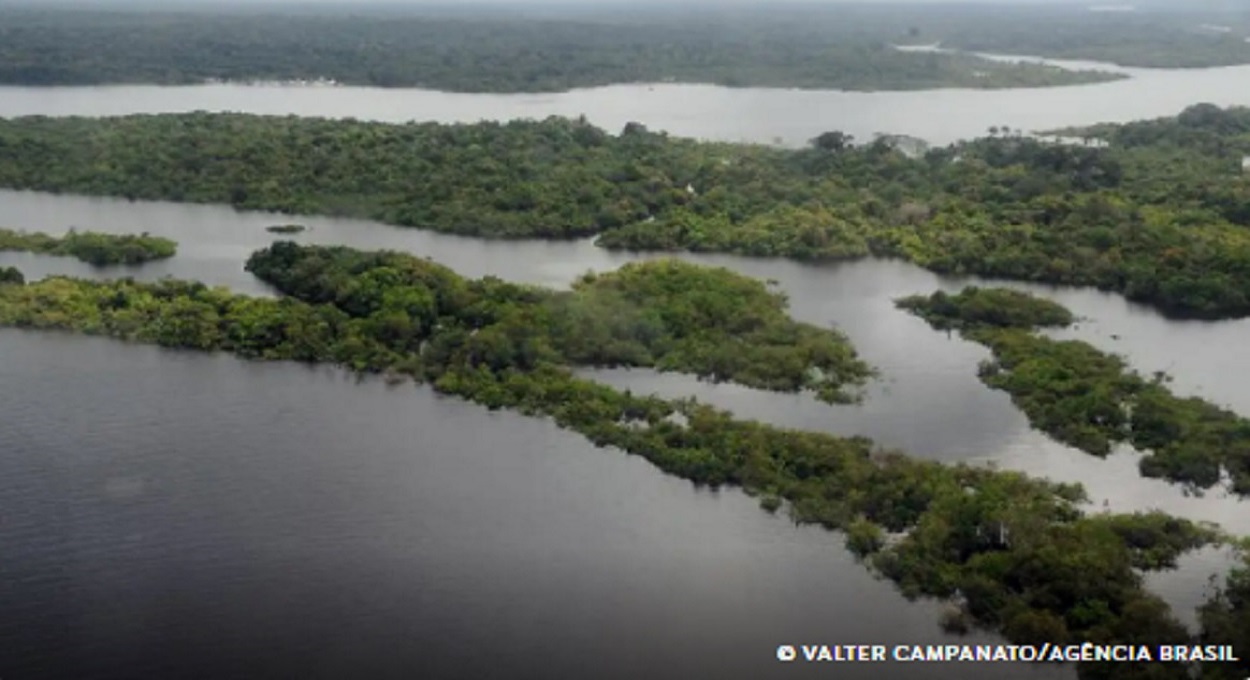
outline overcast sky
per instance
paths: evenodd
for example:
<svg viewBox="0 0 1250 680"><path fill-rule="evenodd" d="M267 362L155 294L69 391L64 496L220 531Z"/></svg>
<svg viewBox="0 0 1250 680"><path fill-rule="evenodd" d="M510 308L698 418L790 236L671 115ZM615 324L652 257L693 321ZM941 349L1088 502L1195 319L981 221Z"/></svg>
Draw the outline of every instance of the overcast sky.
<svg viewBox="0 0 1250 680"><path fill-rule="evenodd" d="M661 3L656 0L651 0L645 4L688 5L752 5L761 6L795 4L878 4L885 3L908 4L981 4L1014 5L1052 5L1058 3L1085 5L1130 4L1145 5L1167 3L1168 0L875 0L868 1L864 0L677 0ZM630 0L453 0L348 0L223 0L162 0L160 4L207 4L230 5L305 4L365 5L376 4L421 6L426 5L450 6L464 4L507 5L561 4L579 6L610 5L628 5ZM27 4L31 5L70 4L89 7L103 7L122 4L136 4L136 0L0 0L0 4ZM1225 0L1230 4L1237 4L1243 0ZM1187 0L1171 0L1176 3ZM153 3L140 1L143 5Z"/></svg>
<svg viewBox="0 0 1250 680"><path fill-rule="evenodd" d="M0 0L0 7L16 5L37 6L66 6L105 9L126 6L142 6L151 8L196 6L206 8L252 7L310 5L317 6L366 7L370 5L393 7L441 7L446 8L495 6L517 8L528 6L561 6L584 9L599 7L627 7L631 5L672 8L710 6L782 7L786 5L816 6L906 4L916 5L1049 6L1133 5L1142 8L1169 6L1176 8L1229 11L1250 9L1250 0Z"/></svg>

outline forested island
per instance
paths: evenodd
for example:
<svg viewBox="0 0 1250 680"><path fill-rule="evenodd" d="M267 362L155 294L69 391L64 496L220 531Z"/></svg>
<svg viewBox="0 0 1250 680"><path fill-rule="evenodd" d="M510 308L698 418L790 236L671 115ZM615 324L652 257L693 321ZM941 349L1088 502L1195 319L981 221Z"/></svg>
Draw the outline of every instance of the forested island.
<svg viewBox="0 0 1250 680"><path fill-rule="evenodd" d="M1100 287L1182 317L1226 318L1250 315L1250 174L1242 170L1242 157L1250 154L1250 111L1201 104L1167 119L1099 128L1105 147L1055 143L996 128L982 138L910 156L885 137L861 145L839 132L822 133L807 149L789 149L677 139L633 123L612 135L580 119L467 124L389 124L227 114L142 115L114 118L21 118L0 121L0 187L228 204L242 208L363 217L399 225L484 237L597 238L603 247L643 250L691 250L823 260L877 256L903 258L935 271Z"/></svg>
<svg viewBox="0 0 1250 680"><path fill-rule="evenodd" d="M251 258L247 268L288 295L334 306L267 304L174 282L149 288L126 282L83 289L63 280L14 290L40 299L65 294L51 323L171 346L232 351L242 356L341 363L359 371L387 371L433 379L418 359L438 356L448 343L463 343L473 365L501 371L513 365L527 371L547 364L639 367L684 371L717 381L728 380L759 388L789 391L808 390L828 402L848 402L873 373L839 332L789 320L784 297L725 269L707 269L672 261L630 265L608 275L582 277L568 293L514 285L492 278L467 282L442 266L399 253L362 253L341 248L301 249L285 242ZM6 322L43 328L48 322L36 308L9 307ZM465 317L453 323L443 317L453 311Z"/></svg>
<svg viewBox="0 0 1250 680"><path fill-rule="evenodd" d="M350 13L335 10L246 12L228 8L213 12L127 11L102 12L79 9L0 8L0 82L28 85L78 85L112 83L188 84L209 81L319 81L387 87L419 87L460 92L544 92L625 83L677 82L745 86L870 90L895 90L946 87L991 88L1057 86L1113 80L1122 77L1114 73L995 61L968 54L909 53L895 49L890 43L916 38L911 28L940 20L938 13L922 13L910 22L879 11L832 12L793 7L781 11L728 11L709 18L706 12L625 6L596 11L567 7L549 8L540 15L499 9L419 10L364 6ZM980 17L968 17L973 26L981 26Z"/></svg>
<svg viewBox="0 0 1250 680"><path fill-rule="evenodd" d="M969 286L953 297L940 290L929 296L912 296L897 300L895 305L925 319L932 327L942 330L961 330L974 331L986 328L1001 328L1034 329L1070 326L1075 320L1074 315L1062 305L1027 293L1003 288L984 288Z"/></svg>
<svg viewBox="0 0 1250 680"><path fill-rule="evenodd" d="M60 256L70 256L87 263L98 266L123 264L128 265L140 264L148 261L173 257L176 253L177 243L171 240L152 236L146 233L135 235L128 234L118 235L86 231L82 232L72 229L65 236L58 237L38 232L24 232L0 228L0 251L21 251Z"/></svg>
<svg viewBox="0 0 1250 680"><path fill-rule="evenodd" d="M560 293L488 279L468 280L433 262L402 254L278 243L251 256L246 267L286 296L278 299L246 297L188 282L89 281L64 278L0 285L0 325L90 333L189 349L230 351L245 357L335 363L357 370L394 372L486 406L545 416L603 446L615 446L700 485L740 485L773 510L785 501L794 519L844 531L848 547L908 595L953 598L965 623L1000 631L1015 642L1111 641L1142 644L1181 643L1193 640L1160 599L1144 590L1141 571L1168 568L1185 551L1225 539L1214 529L1158 513L1086 515L1082 489L1003 471L922 461L877 448L869 440L787 430L743 420L693 401L641 397L575 376L570 366L610 361L697 373L777 389L791 389L811 375L783 367L822 363L851 366L845 374L861 380L865 368L851 361L841 337L788 320L782 302L760 284L723 270L660 261L584 278L570 292ZM1184 664L1081 664L1085 678L1188 678ZM630 340L623 346L598 349L583 334L616 318L635 331L608 334ZM1224 599L1212 600L1207 642L1237 633ZM705 358L727 344L747 360Z"/></svg>
<svg viewBox="0 0 1250 680"><path fill-rule="evenodd" d="M981 364L980 377L987 385L1006 391L1035 427L1066 444L1101 457L1109 454L1114 444L1127 444L1144 454L1139 465L1144 475L1169 479L1201 490L1220 484L1223 472L1227 472L1233 493L1250 496L1250 420L1195 397L1181 398L1168 391L1163 374L1147 378L1129 369L1121 358L1100 351L1084 341L1058 341L1033 332L1037 328L1066 326L1073 321L1071 313L1058 304L1014 291L970 287L953 296L942 292L900 299L898 305L926 319L935 328L958 329L963 336L990 348L994 360Z"/></svg>

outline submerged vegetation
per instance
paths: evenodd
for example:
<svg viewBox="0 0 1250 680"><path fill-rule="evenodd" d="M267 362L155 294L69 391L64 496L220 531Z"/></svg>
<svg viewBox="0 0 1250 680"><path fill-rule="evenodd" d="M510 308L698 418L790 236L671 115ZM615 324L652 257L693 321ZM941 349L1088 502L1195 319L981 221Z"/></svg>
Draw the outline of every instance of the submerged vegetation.
<svg viewBox="0 0 1250 680"><path fill-rule="evenodd" d="M1250 153L1250 111L1198 105L1175 118L1113 127L1106 148L1063 145L1003 133L910 157L885 138L860 146L839 132L823 133L809 148L792 150L676 139L632 123L613 136L581 120L558 119L465 125L391 124L235 115L189 114L105 118L23 118L0 122L0 187L229 204L244 208L366 217L389 223L485 237L597 237L600 245L611 248L709 251L815 260L877 256L905 258L931 270L1106 288L1178 316L1221 318L1250 315L1250 174L1241 170L1241 157Z"/></svg>
<svg viewBox="0 0 1250 680"><path fill-rule="evenodd" d="M1144 475L1164 478L1199 488L1210 488L1221 482L1222 471L1229 475L1233 492L1250 496L1250 420L1198 398L1180 398L1171 393L1161 375L1147 379L1128 368L1123 360L1079 341L1059 341L1030 332L1033 327L1066 325L1071 314L1054 303L1013 291L980 290L972 288L952 297L940 292L931 296L900 299L898 305L926 319L937 328L959 328L964 336L991 349L994 360L983 364L979 375L987 385L1008 392L1034 426L1064 443L1101 457L1109 454L1114 444L1128 444L1144 454L1139 466Z"/></svg>
<svg viewBox="0 0 1250 680"><path fill-rule="evenodd" d="M66 235L59 237L37 232L22 232L0 228L0 251L22 251L61 256L71 256L93 265L138 264L153 260L169 258L176 254L176 243L168 239L151 236L146 233L138 235L119 235L71 230Z"/></svg>
<svg viewBox="0 0 1250 680"><path fill-rule="evenodd" d="M727 85L872 90L947 87L995 88L1064 85L1112 80L1121 77L1111 73L1067 70L1047 65L1002 63L965 54L906 53L888 44L902 34L899 24L866 34L843 14L818 14L819 29L800 13L776 22L776 12L725 13L710 22L704 13L632 8L627 16L565 8L546 18L463 11L428 15L366 8L352 13L194 13L58 11L0 8L0 82L34 85L72 85L134 82L184 84L215 80L330 80L344 84L390 87L421 87L464 92L535 92L637 82L691 82Z"/></svg>
<svg viewBox="0 0 1250 680"><path fill-rule="evenodd" d="M740 419L693 401L641 397L575 376L570 364L603 361L575 343L596 314L604 324L632 308L633 346L602 350L614 358L646 352L671 369L705 373L718 361L706 362L700 352L727 344L757 360L806 354L803 326L773 317L781 302L750 281L726 272L667 262L636 265L618 273L585 277L572 292L558 293L485 279L467 280L440 266L406 255L278 243L253 255L247 268L287 296L279 299L250 298L185 282L90 281L54 278L23 286L0 286L0 325L69 330L201 350L225 350L249 357L337 363L357 370L393 372L427 382L437 390L489 406L545 416L602 446L610 445L645 458L664 470L703 485L740 485L774 510L785 500L794 519L846 531L848 546L910 596L957 597L969 620L1019 642L1115 641L1156 644L1191 640L1163 602L1143 588L1141 570L1166 568L1189 549L1223 539L1212 529L1159 514L1084 516L1081 488L1033 479L1017 473L923 461L876 449L869 440L786 430ZM1089 678L1136 678L1146 669L1136 664L1087 664L1080 669ZM718 369L726 378L758 384L772 383L745 366ZM1155 665L1151 677L1188 678L1184 666ZM759 308L746 322L738 313Z"/></svg>

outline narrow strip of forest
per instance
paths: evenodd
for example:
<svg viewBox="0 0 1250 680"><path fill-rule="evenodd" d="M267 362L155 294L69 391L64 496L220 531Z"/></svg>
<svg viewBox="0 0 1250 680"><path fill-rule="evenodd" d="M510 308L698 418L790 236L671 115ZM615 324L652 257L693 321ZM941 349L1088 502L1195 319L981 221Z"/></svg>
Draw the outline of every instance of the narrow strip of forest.
<svg viewBox="0 0 1250 680"><path fill-rule="evenodd" d="M982 363L978 374L985 385L1006 391L1034 426L1061 442L1097 456L1107 456L1115 444L1127 444L1144 454L1139 466L1143 475L1163 478L1199 489L1209 489L1220 483L1226 471L1234 493L1250 496L1250 420L1196 397L1178 398L1166 386L1166 376L1143 377L1129 368L1121 358L1101 351L1084 342L1055 340L1033 332L1039 328L1068 326L1074 319L1068 310L1052 302L1010 290L969 287L954 296L942 292L900 299L898 305L924 318L937 329L956 329L966 338L990 348L994 360Z"/></svg>
<svg viewBox="0 0 1250 680"><path fill-rule="evenodd" d="M138 235L126 234L119 235L87 231L81 232L71 229L65 236L58 237L39 232L25 232L0 228L0 251L22 251L59 256L69 256L96 266L121 264L134 265L154 260L170 258L176 254L177 244L172 240L143 233Z"/></svg>

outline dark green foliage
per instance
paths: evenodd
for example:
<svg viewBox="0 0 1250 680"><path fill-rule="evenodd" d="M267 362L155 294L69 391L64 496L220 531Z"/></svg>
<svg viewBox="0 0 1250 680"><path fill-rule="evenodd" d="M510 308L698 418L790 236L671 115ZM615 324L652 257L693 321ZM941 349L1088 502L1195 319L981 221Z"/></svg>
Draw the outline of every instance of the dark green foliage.
<svg viewBox="0 0 1250 680"><path fill-rule="evenodd" d="M515 366L528 370L544 362L569 365L638 366L677 371L769 389L791 391L810 389L827 402L853 399L845 388L862 384L872 373L840 334L789 320L784 299L757 282L723 269L704 268L669 260L628 265L611 274L583 277L568 294L508 284L491 278L468 282L435 263L396 253L363 253L344 248L301 247L291 243L279 243L252 256L246 267L284 293L312 303L329 303L366 322L374 337L380 336L403 351L414 351L424 343L441 348L439 334L466 333L471 362L499 370Z"/></svg>
<svg viewBox="0 0 1250 680"><path fill-rule="evenodd" d="M1008 290L994 294L1000 303L1019 307L1007 316L1022 322L1011 327L966 323L983 316L986 291L904 299L900 305L923 317L937 328L959 327L968 339L987 345L995 358L981 367L980 377L987 385L1008 392L1034 426L1062 442L1098 456L1107 456L1114 444L1127 443L1145 454L1140 465L1143 474L1206 489L1219 484L1222 468L1231 476L1233 492L1250 495L1250 421L1198 398L1180 398L1170 393L1160 376L1149 380L1129 369L1121 359L1079 341L1058 341L1027 332L1045 318L1061 322L1067 312L1060 306Z"/></svg>
<svg viewBox="0 0 1250 680"><path fill-rule="evenodd" d="M574 295L559 299L554 307L553 324L560 353L579 363L654 365L663 370L683 370L718 379L787 392L808 387L827 401L848 401L840 386L860 384L870 375L847 342L829 342L830 331L787 320L785 297L768 291L756 281L744 278L725 269L698 269L673 260L641 264L629 264L606 276L587 276L574 285Z"/></svg>
<svg viewBox="0 0 1250 680"><path fill-rule="evenodd" d="M1057 85L1114 80L1115 74L1069 71L1037 64L1001 63L964 54L919 54L897 51L888 45L892 30L865 36L842 16L825 16L820 31L803 22L779 25L768 13L720 17L711 21L702 13L631 11L625 20L580 15L537 18L482 15L440 16L384 15L368 8L352 15L193 14L0 10L0 82L39 85L149 82L183 84L208 80L331 79L344 83L390 87L424 87L455 91L521 92L550 91L617 83L674 81L749 86L861 89L912 89L951 86L986 88Z"/></svg>
<svg viewBox="0 0 1250 680"><path fill-rule="evenodd" d="M388 124L232 115L189 114L95 119L28 118L0 121L0 187L231 204L245 208L357 216L408 226L489 237L599 237L598 244L612 248L709 251L818 260L875 256L901 257L935 271L1094 286L1149 303L1172 315L1220 318L1250 315L1250 175L1240 169L1250 146L1250 111L1199 105L1175 119L1116 127L1111 147L1094 149L999 134L910 158L885 139L854 147L832 132L813 148L790 150L674 139L632 123L615 137L578 119L466 125Z"/></svg>
<svg viewBox="0 0 1250 680"><path fill-rule="evenodd" d="M1129 546L1133 553L1132 558L1135 567L1145 570L1175 569L1177 557L1204 544L1207 540L1205 535L1191 524L1159 512L1142 514L1126 515L1102 515L1097 518Z"/></svg>
<svg viewBox="0 0 1250 680"><path fill-rule="evenodd" d="M26 282L23 273L18 269L14 267L0 267L0 285L11 284L22 285Z"/></svg>
<svg viewBox="0 0 1250 680"><path fill-rule="evenodd" d="M120 264L134 265L152 260L173 257L176 253L176 243L168 239L147 235L118 235L70 230L65 236L59 238L41 233L31 233L0 229L0 250L25 251L54 255L72 256L84 262L98 266Z"/></svg>
<svg viewBox="0 0 1250 680"><path fill-rule="evenodd" d="M1250 558L1245 554L1243 545L1242 563L1227 576L1225 581L1199 609L1199 620L1202 630L1200 640L1202 644L1231 645L1242 661L1233 663L1210 662L1202 665L1202 678L1213 680L1241 680L1250 675L1250 655L1244 651L1250 648Z"/></svg>
<svg viewBox="0 0 1250 680"><path fill-rule="evenodd" d="M491 237L581 237L644 218L653 212L689 200L683 188L718 151L645 132L614 138L582 121L556 119L470 125L407 124L396 125L234 115L191 114L168 116L134 116L109 120L107 137L95 120L26 118L0 122L0 148L16 151L0 154L0 186L118 195L134 198L226 203L244 208L366 217L396 224Z"/></svg>
<svg viewBox="0 0 1250 680"><path fill-rule="evenodd" d="M279 243L251 257L249 269L290 296L282 299L252 299L190 283L94 282L53 277L24 287L0 287L0 324L102 334L177 347L231 351L250 357L340 363L355 369L407 374L482 405L545 416L603 446L610 445L644 457L663 470L704 485L741 485L775 510L784 498L796 520L845 531L849 546L912 596L950 597L962 590L971 619L1016 641L1115 640L1142 634L1154 642L1186 637L1163 604L1144 590L1138 569L1166 566L1183 550L1220 539L1212 530L1162 515L1083 517L1077 505L1085 499L1079 487L1046 482L1015 473L922 461L875 449L869 440L786 430L740 419L693 401L640 397L573 376L560 352L567 339L554 323L568 299L603 296L614 306L637 304L648 330L635 336L636 352L659 353L667 341L697 357L700 334L752 350L752 345L786 342L763 332L781 303L762 288L727 272L665 262L637 265L619 274L586 278L571 292L557 293L485 279L469 281L438 265L409 256ZM753 319L742 321L732 311L734 300L760 308ZM699 360L670 359L676 368L699 370ZM1127 665L1116 677L1135 677Z"/></svg>
<svg viewBox="0 0 1250 680"><path fill-rule="evenodd" d="M980 288L971 285L952 297L940 290L929 296L912 296L895 301L898 306L923 318L937 329L963 329L983 326L1026 329L1069 326L1074 319L1071 313L1061 305L1029 294L1002 288Z"/></svg>

